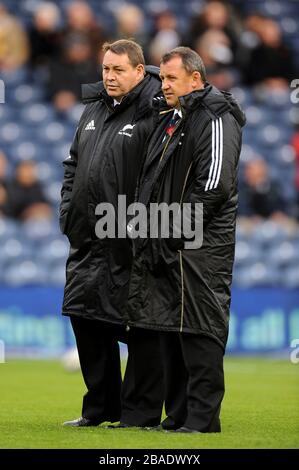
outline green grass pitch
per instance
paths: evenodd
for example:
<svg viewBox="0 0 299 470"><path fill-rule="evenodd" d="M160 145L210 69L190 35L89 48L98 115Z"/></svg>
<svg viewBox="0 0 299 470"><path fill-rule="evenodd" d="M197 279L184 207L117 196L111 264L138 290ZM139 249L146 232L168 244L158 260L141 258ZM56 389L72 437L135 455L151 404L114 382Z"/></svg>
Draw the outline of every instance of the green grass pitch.
<svg viewBox="0 0 299 470"><path fill-rule="evenodd" d="M146 449L261 448L299 448L299 365L287 361L262 358L235 358L227 357L225 361L226 381L226 393L222 408L222 433L189 435L148 431L135 428L129 430L107 429L103 426L92 428L65 428L60 425L64 420L73 419L80 416L82 394L85 389L80 373L66 373L58 361L9 361L0 365L0 449L31 448L56 448L131 449L139 448Z"/></svg>

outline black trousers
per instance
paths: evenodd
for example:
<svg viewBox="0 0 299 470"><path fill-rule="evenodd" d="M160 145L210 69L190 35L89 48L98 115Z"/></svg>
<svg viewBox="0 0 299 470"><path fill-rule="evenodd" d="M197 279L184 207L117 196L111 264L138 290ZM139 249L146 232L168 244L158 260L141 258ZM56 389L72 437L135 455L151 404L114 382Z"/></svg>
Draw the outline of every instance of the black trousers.
<svg viewBox="0 0 299 470"><path fill-rule="evenodd" d="M157 332L138 329L131 329L127 333L123 327L95 320L89 320L78 317L70 316L71 322L76 340L82 373L87 388L87 392L83 399L82 416L98 423L106 421L114 422L120 420L128 424L139 426L154 426L160 423L163 403L163 374L159 349L159 336ZM126 342L128 346L128 359L123 383L122 384L120 358L118 341Z"/></svg>
<svg viewBox="0 0 299 470"><path fill-rule="evenodd" d="M164 373L165 391L165 409L167 417L161 425L166 429L175 429L182 426L186 426L202 432L221 432L220 419L219 419L221 403L224 395L224 383L223 360L224 351L218 343L209 337L193 334L166 332L160 333L161 349Z"/></svg>

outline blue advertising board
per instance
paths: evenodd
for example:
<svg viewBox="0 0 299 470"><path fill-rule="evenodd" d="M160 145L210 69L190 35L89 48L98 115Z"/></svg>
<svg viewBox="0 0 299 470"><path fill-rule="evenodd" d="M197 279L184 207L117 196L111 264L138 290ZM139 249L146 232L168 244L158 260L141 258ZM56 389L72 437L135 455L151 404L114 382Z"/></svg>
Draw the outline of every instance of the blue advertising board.
<svg viewBox="0 0 299 470"><path fill-rule="evenodd" d="M22 357L58 357L68 348L74 345L74 339L68 318L61 316L62 288L27 287L17 288L0 287L0 340L5 347L6 356L10 355ZM227 353L248 354L279 353L288 350L292 340L299 337L299 291L288 289L255 288L246 290L233 289L229 338L227 349Z"/></svg>

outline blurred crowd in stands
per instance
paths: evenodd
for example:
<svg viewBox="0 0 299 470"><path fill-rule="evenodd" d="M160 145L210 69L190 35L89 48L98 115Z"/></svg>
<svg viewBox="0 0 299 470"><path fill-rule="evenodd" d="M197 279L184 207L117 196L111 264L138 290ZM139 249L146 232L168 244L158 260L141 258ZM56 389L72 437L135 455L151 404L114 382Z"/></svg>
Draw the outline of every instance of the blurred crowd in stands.
<svg viewBox="0 0 299 470"><path fill-rule="evenodd" d="M141 44L148 64L159 65L160 57L167 51L179 45L188 45L198 52L206 65L208 81L221 89L232 91L246 112L248 121L245 130L240 165L240 194L236 260L236 281L243 285L274 285L281 282L276 267L284 279L290 278L289 286L299 286L299 274L295 275L299 242L299 1L256 0L247 2L242 0L220 1L143 0L127 3L116 0L99 0L80 1L0 0L0 77L5 85L5 103L0 104L0 241L22 238L19 261L33 262L24 246L38 239L41 251L53 241L56 250L60 242L60 258L49 250L51 273L55 283L53 271L57 268L57 283L63 282L67 242L59 235L57 221L62 175L61 161L66 157L82 108L80 101L81 84L101 80L101 46L104 42L121 38L133 38ZM0 276L0 282L16 283L11 264L16 261L11 242L7 254L0 255L0 261L11 275L5 278ZM290 85L297 79L298 94ZM251 282L248 276L249 266L253 269ZM40 280L45 279L36 268Z"/></svg>

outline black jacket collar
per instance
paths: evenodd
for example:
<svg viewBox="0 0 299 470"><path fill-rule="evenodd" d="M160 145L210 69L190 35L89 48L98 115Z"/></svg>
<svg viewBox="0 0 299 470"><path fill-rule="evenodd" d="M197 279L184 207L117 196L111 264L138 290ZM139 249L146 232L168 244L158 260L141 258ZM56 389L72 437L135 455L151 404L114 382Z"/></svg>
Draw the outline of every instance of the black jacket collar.
<svg viewBox="0 0 299 470"><path fill-rule="evenodd" d="M152 109L152 100L157 95L161 95L161 82L159 78L159 68L152 66L146 66L146 73L145 78L130 91L122 100L119 106L114 108L113 103L113 99L107 94L102 81L95 83L82 85L82 101L86 104L98 101L103 101L110 107L112 112L118 113L129 106L136 98L140 98L136 107L135 120L137 120Z"/></svg>
<svg viewBox="0 0 299 470"><path fill-rule="evenodd" d="M231 112L241 126L245 125L246 120L244 112L241 109L231 93L219 90L215 87L208 83L207 82L203 89L195 91L179 98L182 111L184 117L194 110L200 107L205 109L212 119L220 117L227 112ZM154 101L154 105L161 115L172 109L167 104L164 98L160 99L155 98Z"/></svg>
<svg viewBox="0 0 299 470"><path fill-rule="evenodd" d="M135 100L140 96L142 91L145 90L146 87L149 81L149 76L146 76L143 80L134 87L128 94L124 96L120 103L117 107L114 107L114 99L108 95L105 89L102 89L99 95L100 95L100 100L102 100L116 113L118 113L125 109ZM140 103L138 107L139 107L141 103ZM141 100L142 102L142 97Z"/></svg>

